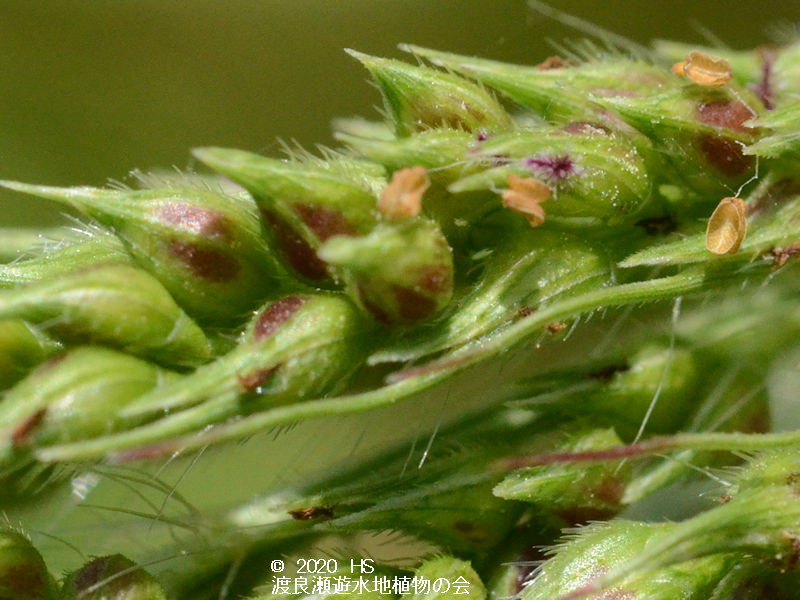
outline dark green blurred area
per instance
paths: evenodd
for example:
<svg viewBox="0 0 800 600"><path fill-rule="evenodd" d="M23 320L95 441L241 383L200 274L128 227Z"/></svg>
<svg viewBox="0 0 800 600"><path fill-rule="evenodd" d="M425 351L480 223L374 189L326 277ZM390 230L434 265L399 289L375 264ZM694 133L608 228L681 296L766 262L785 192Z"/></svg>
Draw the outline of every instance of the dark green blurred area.
<svg viewBox="0 0 800 600"><path fill-rule="evenodd" d="M280 152L276 139L295 140L306 146L331 142L330 123L335 116L377 116L378 93L366 83L366 72L341 50L348 46L374 55L402 56L395 45L405 42L515 62L535 63L553 52L547 40L578 39L584 35L530 10L523 0L384 0L362 1L307 0L0 0L0 178L58 185L102 184L109 178L125 181L130 169L192 165L188 149L204 145L231 146L273 154ZM658 2L571 0L552 3L562 10L642 42L658 37L704 42L703 27L732 47L748 47L768 42L775 29L788 30L800 19L800 4L776 0L721 2L717 0ZM1 225L44 220L48 206L4 192L0 195Z"/></svg>

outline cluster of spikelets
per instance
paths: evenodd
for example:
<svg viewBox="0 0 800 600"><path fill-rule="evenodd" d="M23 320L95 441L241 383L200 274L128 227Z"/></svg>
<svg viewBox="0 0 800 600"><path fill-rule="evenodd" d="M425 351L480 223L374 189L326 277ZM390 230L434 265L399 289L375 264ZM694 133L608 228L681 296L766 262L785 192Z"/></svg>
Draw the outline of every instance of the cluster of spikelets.
<svg viewBox="0 0 800 600"><path fill-rule="evenodd" d="M580 317L619 305L643 320L671 305L672 321L653 320L605 352L602 344L571 366L548 370L544 352L536 352L537 373L501 391L486 389L486 411L462 417L440 434L424 468L407 474L408 448L397 448L299 488L275 491L216 517L213 550L162 582L174 597L212 597L217 576L232 595L262 587L263 598L325 596L430 598L456 594L423 582L460 582L471 598L733 598L794 597L800 538L800 433L768 433L766 378L773 363L796 345L800 329L792 262L800 252L800 44L749 52L721 52L662 44L650 55L587 46L534 66L516 66L411 47L409 51L441 69L352 53L371 73L385 100L386 122L341 121L336 135L343 148L278 160L236 150L205 147L193 154L219 175L140 175L141 189L58 188L2 181L11 190L50 199L83 215L82 226L40 233L41 247L19 253L23 232L3 232L0 305L0 507L8 511L76 464L157 459L302 420L362 411L399 402L478 364L489 370L513 347L524 357L533 341L546 349L580 328ZM0 598L162 598L155 580L120 555L96 559L57 585L26 537L10 529L0 535ZM359 589L330 588L336 577L359 579L345 564L297 589L267 569L265 557L306 550L325 535L390 530L412 536L440 552L410 570L378 563ZM735 470L720 472L720 504L684 521L651 524L612 517L690 472L726 463L719 450L760 451ZM238 588L227 568L245 556L255 564ZM548 554L536 550L582 524ZM675 452L671 461L646 457Z"/></svg>

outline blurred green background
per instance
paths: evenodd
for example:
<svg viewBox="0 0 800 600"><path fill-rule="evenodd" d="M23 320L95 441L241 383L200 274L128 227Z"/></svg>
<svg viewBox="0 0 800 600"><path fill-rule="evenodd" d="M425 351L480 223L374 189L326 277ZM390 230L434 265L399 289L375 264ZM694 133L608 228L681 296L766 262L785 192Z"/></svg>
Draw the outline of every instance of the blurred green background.
<svg viewBox="0 0 800 600"><path fill-rule="evenodd" d="M280 151L275 139L296 140L302 144L331 143L330 120L337 116L374 116L378 93L367 84L364 70L341 50L347 46L372 54L401 56L396 44L406 42L511 61L534 63L553 52L547 41L583 37L580 33L530 10L524 0L383 0L361 1L307 0L0 0L0 177L55 185L102 184L109 178L125 180L131 169L190 165L189 148L202 145L232 146L274 154ZM554 6L642 42L659 36L701 42L704 27L735 48L765 43L774 29L786 29L800 18L800 3L771 0L721 2L717 0L630 1L561 0ZM0 196L4 225L42 219L42 205L5 193Z"/></svg>

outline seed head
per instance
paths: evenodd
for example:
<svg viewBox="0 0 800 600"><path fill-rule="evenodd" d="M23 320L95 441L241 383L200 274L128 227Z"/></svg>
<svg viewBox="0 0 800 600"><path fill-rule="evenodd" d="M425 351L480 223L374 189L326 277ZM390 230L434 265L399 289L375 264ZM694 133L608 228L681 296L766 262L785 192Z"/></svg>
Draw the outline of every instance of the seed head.
<svg viewBox="0 0 800 600"><path fill-rule="evenodd" d="M745 149L746 154L772 159L776 158L784 162L788 171L795 169L800 153L800 138L797 133L800 122L800 105L795 102L789 102L752 119L752 123L767 134Z"/></svg>

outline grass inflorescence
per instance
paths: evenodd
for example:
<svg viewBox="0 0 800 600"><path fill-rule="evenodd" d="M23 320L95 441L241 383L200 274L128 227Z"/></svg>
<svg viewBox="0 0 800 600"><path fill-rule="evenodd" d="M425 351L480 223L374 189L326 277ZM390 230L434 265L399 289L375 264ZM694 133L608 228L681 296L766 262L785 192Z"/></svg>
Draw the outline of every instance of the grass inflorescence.
<svg viewBox="0 0 800 600"><path fill-rule="evenodd" d="M338 121L339 147L314 154L293 148L283 160L228 148L197 148L193 154L211 174L139 175L139 187L59 188L3 180L6 189L49 199L82 215L75 227L34 232L3 229L0 246L0 508L12 517L0 534L0 599L356 596L381 598L449 596L442 580L472 598L791 598L800 552L800 432L773 431L769 416L774 368L796 351L800 332L796 295L800 249L799 43L746 53L661 42L652 49L583 45L533 66L513 65L406 45L418 64L348 52L365 66L384 97L384 122ZM386 416L425 397L445 403L458 384L475 394L476 381L481 401L437 422L426 444L400 442L273 489L255 489L247 499L200 512L154 474L132 470L185 456L199 462L207 448L307 421L327 422L383 408ZM113 509L169 528L171 539L160 543L152 575L120 553L91 558L59 582L14 519L19 508L70 487L81 502L103 478L130 489L144 506ZM650 500L658 492L688 497L685 480L714 480L719 503L663 523ZM303 556L326 546L337 567L296 587L269 559ZM389 532L414 541L406 561L375 558L358 537ZM364 582L343 566L367 558L371 569Z"/></svg>

